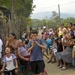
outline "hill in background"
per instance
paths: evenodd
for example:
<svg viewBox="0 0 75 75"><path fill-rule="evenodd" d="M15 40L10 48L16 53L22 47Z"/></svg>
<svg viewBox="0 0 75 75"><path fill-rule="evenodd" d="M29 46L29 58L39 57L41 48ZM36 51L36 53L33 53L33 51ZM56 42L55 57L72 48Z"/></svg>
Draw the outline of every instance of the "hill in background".
<svg viewBox="0 0 75 75"><path fill-rule="evenodd" d="M50 19L52 15L52 12L40 12L32 14L31 13L31 18L34 19L38 19L42 20L43 19ZM62 13L60 14L61 18L74 17L75 19L75 14Z"/></svg>

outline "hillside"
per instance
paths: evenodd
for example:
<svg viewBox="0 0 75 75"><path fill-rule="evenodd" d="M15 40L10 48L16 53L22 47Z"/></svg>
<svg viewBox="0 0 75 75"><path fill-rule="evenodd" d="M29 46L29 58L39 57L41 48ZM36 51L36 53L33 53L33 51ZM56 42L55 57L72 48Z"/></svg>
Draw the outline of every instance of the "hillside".
<svg viewBox="0 0 75 75"><path fill-rule="evenodd" d="M48 18L46 19L50 19L52 15L52 12L39 12L37 13L31 14L31 18L34 19L40 19L40 20ZM74 17L75 19L75 14L62 13L60 14L61 16L61 18Z"/></svg>

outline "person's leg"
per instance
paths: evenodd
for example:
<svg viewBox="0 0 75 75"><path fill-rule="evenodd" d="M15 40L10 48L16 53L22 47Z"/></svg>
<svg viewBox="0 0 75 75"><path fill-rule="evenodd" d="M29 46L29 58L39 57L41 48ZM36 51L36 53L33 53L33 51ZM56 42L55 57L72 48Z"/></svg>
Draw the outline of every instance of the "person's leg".
<svg viewBox="0 0 75 75"><path fill-rule="evenodd" d="M60 65L59 68L62 68L63 67L62 60L59 60Z"/></svg>
<svg viewBox="0 0 75 75"><path fill-rule="evenodd" d="M18 71L14 69L14 70L11 71L12 75L18 75Z"/></svg>
<svg viewBox="0 0 75 75"><path fill-rule="evenodd" d="M34 75L38 75L37 72L38 67L37 66L37 62L36 61L32 61L31 64L32 72Z"/></svg>
<svg viewBox="0 0 75 75"><path fill-rule="evenodd" d="M46 45L46 53L48 56L48 45Z"/></svg>
<svg viewBox="0 0 75 75"><path fill-rule="evenodd" d="M52 59L54 56L53 50L52 53L50 56L50 58L48 62L47 63L53 62L52 61Z"/></svg>
<svg viewBox="0 0 75 75"><path fill-rule="evenodd" d="M4 75L4 73L1 73L1 75Z"/></svg>
<svg viewBox="0 0 75 75"><path fill-rule="evenodd" d="M5 71L4 74L5 75L10 75L10 72L9 71Z"/></svg>
<svg viewBox="0 0 75 75"><path fill-rule="evenodd" d="M39 75L44 75L44 72L45 64L43 60L41 61L39 61L37 62L39 71Z"/></svg>
<svg viewBox="0 0 75 75"><path fill-rule="evenodd" d="M63 61L63 67L61 69L63 70L67 69L67 66L65 61Z"/></svg>

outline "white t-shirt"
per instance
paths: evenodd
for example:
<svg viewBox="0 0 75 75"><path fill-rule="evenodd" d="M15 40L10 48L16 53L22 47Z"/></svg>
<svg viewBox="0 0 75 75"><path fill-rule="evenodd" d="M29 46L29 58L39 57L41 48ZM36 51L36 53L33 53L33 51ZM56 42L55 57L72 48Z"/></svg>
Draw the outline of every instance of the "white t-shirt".
<svg viewBox="0 0 75 75"><path fill-rule="evenodd" d="M0 59L2 56L2 52L1 54L2 50L2 47L3 43L1 39L0 40Z"/></svg>
<svg viewBox="0 0 75 75"><path fill-rule="evenodd" d="M3 61L4 62L6 63L6 67L5 67L7 70L8 71L15 69L14 60L15 58L16 60L16 56L14 54L10 54L12 55L8 58L5 54Z"/></svg>
<svg viewBox="0 0 75 75"><path fill-rule="evenodd" d="M0 54L2 51L2 47L3 43L1 39L0 40Z"/></svg>

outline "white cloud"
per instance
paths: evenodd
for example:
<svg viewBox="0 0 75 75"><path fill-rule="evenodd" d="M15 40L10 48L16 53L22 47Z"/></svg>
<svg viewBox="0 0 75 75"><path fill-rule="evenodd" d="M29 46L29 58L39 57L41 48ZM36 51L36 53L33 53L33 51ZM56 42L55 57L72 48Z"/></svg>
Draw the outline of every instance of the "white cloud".
<svg viewBox="0 0 75 75"><path fill-rule="evenodd" d="M74 9L75 3L75 2L72 2L75 0L35 0L33 1L34 3L32 4L36 5L36 7L33 12L33 13L45 11L57 11L58 13L58 4L60 4L61 12L68 13L75 13L75 7Z"/></svg>

